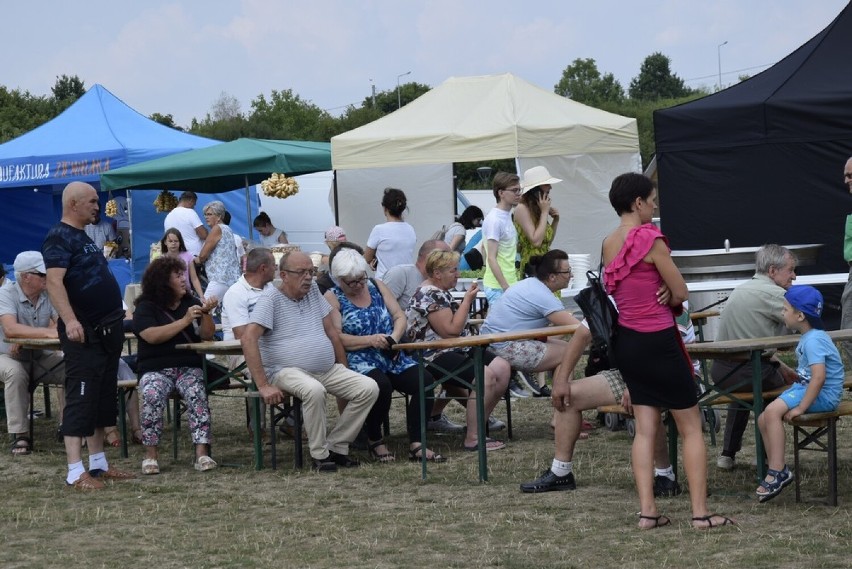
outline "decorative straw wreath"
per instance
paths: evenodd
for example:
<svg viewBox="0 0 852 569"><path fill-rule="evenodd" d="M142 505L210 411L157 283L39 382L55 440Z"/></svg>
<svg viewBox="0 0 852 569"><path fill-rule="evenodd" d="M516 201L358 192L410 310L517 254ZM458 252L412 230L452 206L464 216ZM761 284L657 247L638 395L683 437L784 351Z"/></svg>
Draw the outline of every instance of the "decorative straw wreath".
<svg viewBox="0 0 852 569"><path fill-rule="evenodd" d="M274 173L269 178L261 182L261 187L265 195L272 197L283 199L289 197L298 193L299 188L298 183L294 178L288 177L284 174Z"/></svg>

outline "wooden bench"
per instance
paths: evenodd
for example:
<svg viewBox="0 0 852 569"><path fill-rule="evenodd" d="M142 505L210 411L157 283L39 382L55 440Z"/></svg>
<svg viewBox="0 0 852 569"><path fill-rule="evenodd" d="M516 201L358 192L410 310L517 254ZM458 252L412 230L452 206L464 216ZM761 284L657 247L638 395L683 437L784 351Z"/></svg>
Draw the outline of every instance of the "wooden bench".
<svg viewBox="0 0 852 569"><path fill-rule="evenodd" d="M794 446L795 496L796 502L801 502L800 487L800 450L808 450L827 453L828 459L829 493L828 504L833 507L837 506L837 440L836 424L839 419L844 416L852 415L852 401L843 401L836 410L829 412L803 414L793 419L790 423L794 428Z"/></svg>
<svg viewBox="0 0 852 569"><path fill-rule="evenodd" d="M721 395L703 403L704 405L713 406L736 404L741 401L750 402L753 400L753 394L750 390L749 392L735 392L737 395ZM762 392L762 398L765 400L775 399L790 386L785 386ZM844 390L852 390L852 374L848 374L845 378L843 386Z"/></svg>

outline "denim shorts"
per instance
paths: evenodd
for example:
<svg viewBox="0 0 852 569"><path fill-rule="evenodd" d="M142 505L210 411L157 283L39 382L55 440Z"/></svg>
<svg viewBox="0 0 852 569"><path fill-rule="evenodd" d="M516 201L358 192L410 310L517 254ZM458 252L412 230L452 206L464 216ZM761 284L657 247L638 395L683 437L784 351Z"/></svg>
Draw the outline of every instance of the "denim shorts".
<svg viewBox="0 0 852 569"><path fill-rule="evenodd" d="M783 399L789 410L799 405L803 398L807 389L807 385L800 383L795 383L782 393L778 398ZM839 401L834 400L826 395L825 391L821 390L812 404L805 412L807 413L826 412L835 410L839 406Z"/></svg>

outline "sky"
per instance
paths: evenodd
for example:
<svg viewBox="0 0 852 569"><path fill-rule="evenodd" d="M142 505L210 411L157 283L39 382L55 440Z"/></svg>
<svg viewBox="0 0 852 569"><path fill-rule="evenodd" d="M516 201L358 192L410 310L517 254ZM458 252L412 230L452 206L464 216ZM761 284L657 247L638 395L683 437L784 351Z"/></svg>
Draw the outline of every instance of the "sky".
<svg viewBox="0 0 852 569"><path fill-rule="evenodd" d="M249 114L254 98L287 89L337 116L349 105L359 106L375 86L377 91L396 90L398 80L437 86L449 77L511 73L550 91L575 58L593 58L602 73L612 72L626 90L646 56L659 51L671 58L672 70L692 87L715 88L721 74L722 85L734 84L742 74L755 74L780 60L825 28L847 4L847 0L525 0L436 0L432 1L336 0L144 0L87 0L83 2L35 0L27 2L4 2L0 85L47 96L59 75L78 75L87 88L99 83L142 114L172 114L177 125L188 126L193 118L203 119L223 92L238 99L242 112Z"/></svg>

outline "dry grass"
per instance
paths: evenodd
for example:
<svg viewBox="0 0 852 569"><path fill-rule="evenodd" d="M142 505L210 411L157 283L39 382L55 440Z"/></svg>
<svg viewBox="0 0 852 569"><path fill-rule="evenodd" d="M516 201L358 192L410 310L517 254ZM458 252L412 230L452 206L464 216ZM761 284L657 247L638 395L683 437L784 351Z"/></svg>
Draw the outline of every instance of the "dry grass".
<svg viewBox="0 0 852 569"><path fill-rule="evenodd" d="M740 526L709 532L691 530L687 495L661 501L660 510L673 519L673 526L649 532L635 530L638 506L628 462L630 441L626 433L598 429L588 441L579 442L574 464L579 488L573 492L521 495L517 485L536 476L549 465L552 455L548 401L522 400L514 403L515 435L507 450L490 454L490 483L478 484L476 455L461 452L458 437L433 437L434 447L451 458L447 464L430 466L428 482L419 481L419 464L408 463L401 402L394 401L390 442L400 460L393 465L365 464L362 468L330 475L291 471L292 443L281 445L283 469L255 472L251 467L251 449L245 433L242 400L215 397L212 402L214 413L215 455L220 464L234 464L203 475L192 470L189 437L183 432L180 460L173 462L163 447L162 475L112 485L102 492L84 494L64 488L64 452L52 439L55 420L37 420L38 453L14 459L4 450L0 462L4 496L0 512L3 567L459 567L848 567L852 531L849 426L840 430L840 508L828 508L818 500L827 494L824 455L808 455L801 473L805 503L795 504L792 486L769 504L758 504L752 493L756 487L750 434L736 470L730 473L715 469L715 448L708 449L712 509L738 518ZM121 460L116 449L108 452L113 464L139 471L143 451L137 445L128 460Z"/></svg>

